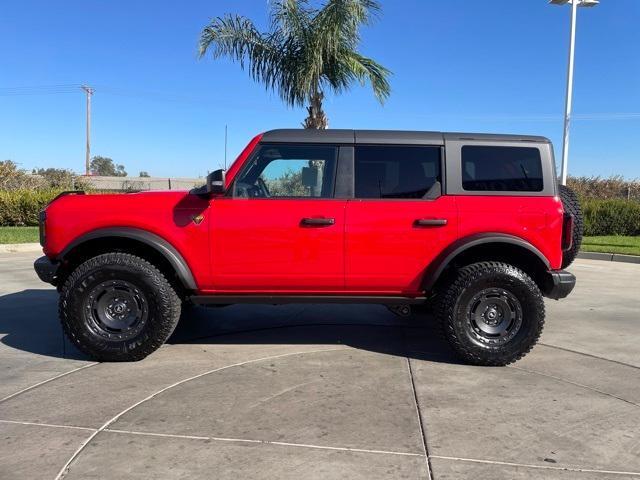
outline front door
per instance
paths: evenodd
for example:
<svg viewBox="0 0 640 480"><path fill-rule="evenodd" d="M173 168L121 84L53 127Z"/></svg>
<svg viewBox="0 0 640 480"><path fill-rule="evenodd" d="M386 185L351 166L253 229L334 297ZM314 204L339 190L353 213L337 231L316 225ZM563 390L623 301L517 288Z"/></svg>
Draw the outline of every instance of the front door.
<svg viewBox="0 0 640 480"><path fill-rule="evenodd" d="M226 197L213 200L211 204L211 220L212 276L215 290L221 292L248 293L273 293L339 292L344 290L344 221L346 200L333 199L336 164L339 146L326 145L261 144L243 167L232 184L230 194Z"/></svg>
<svg viewBox="0 0 640 480"><path fill-rule="evenodd" d="M374 292L390 294L420 295L425 269L440 252L456 239L457 231L457 211L454 197L442 195L442 169L441 146L400 146L360 145L355 148L354 168L355 184L355 199L348 201L346 217L346 285L349 292Z"/></svg>

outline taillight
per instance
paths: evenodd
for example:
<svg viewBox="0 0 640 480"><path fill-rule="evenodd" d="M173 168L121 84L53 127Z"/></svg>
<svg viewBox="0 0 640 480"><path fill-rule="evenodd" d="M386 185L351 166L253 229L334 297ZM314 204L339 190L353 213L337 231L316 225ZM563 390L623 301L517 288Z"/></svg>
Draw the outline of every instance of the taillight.
<svg viewBox="0 0 640 480"><path fill-rule="evenodd" d="M46 222L46 212L47 211L43 210L39 212L39 236L40 246L44 246L46 238L46 230L45 226Z"/></svg>
<svg viewBox="0 0 640 480"><path fill-rule="evenodd" d="M565 213L563 218L562 241L562 250L566 251L572 248L573 244L574 228L575 228L573 215Z"/></svg>

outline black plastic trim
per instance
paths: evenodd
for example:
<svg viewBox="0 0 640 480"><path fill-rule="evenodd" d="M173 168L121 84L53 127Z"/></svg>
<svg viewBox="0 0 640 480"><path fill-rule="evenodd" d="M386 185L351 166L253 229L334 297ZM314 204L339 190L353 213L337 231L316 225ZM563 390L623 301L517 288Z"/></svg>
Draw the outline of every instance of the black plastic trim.
<svg viewBox="0 0 640 480"><path fill-rule="evenodd" d="M318 304L326 303L345 304L381 304L385 305L420 304L427 302L427 297L378 296L342 295L232 295L223 295L213 294L211 295L201 295L191 296L190 299L193 303L200 305L233 304Z"/></svg>
<svg viewBox="0 0 640 480"><path fill-rule="evenodd" d="M57 276L57 272L59 267L59 263L53 261L46 256L42 256L34 262L34 269L41 281L54 285L55 285Z"/></svg>
<svg viewBox="0 0 640 480"><path fill-rule="evenodd" d="M545 279L544 289L543 293L546 297L557 300L567 297L571 293L575 286L576 282L576 277L572 274L564 270L558 270L554 271L549 271Z"/></svg>
<svg viewBox="0 0 640 480"><path fill-rule="evenodd" d="M112 237L127 238L139 241L153 248L166 258L174 269L178 277L186 288L190 290L197 290L197 286L194 278L188 265L180 253L168 242L159 236L150 232L139 229L127 227L115 227L94 230L74 240L63 250L59 256L60 259L64 259L67 254L75 248L88 241L101 238Z"/></svg>
<svg viewBox="0 0 640 480"><path fill-rule="evenodd" d="M341 199L352 199L354 196L354 147L351 145L347 146L340 146L339 149L335 180L335 185L334 198Z"/></svg>
<svg viewBox="0 0 640 480"><path fill-rule="evenodd" d="M535 254L543 263L547 269L551 268L548 259L537 248L526 241L518 237L506 234L496 233L483 233L470 236L457 240L444 250L431 264L427 269L424 278L423 286L426 291L430 290L435 284L444 270L455 257L469 249L480 245L500 243L514 245L524 248Z"/></svg>
<svg viewBox="0 0 640 480"><path fill-rule="evenodd" d="M46 236L46 210L41 210L43 211L40 211L38 216L39 232L39 242L41 246L45 246Z"/></svg>

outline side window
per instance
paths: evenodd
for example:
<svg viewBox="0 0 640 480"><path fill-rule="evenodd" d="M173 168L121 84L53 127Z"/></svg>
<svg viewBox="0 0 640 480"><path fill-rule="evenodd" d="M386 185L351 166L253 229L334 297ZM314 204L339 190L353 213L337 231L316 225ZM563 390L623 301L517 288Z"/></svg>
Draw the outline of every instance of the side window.
<svg viewBox="0 0 640 480"><path fill-rule="evenodd" d="M537 148L523 147L475 146L462 146L462 186L465 191L504 191L527 192L538 192L543 190L543 178L540 152Z"/></svg>
<svg viewBox="0 0 640 480"><path fill-rule="evenodd" d="M411 199L436 198L441 192L441 148L434 146L355 146L355 197L368 199L389 198L402 198Z"/></svg>
<svg viewBox="0 0 640 480"><path fill-rule="evenodd" d="M233 197L264 198L276 198L280 197L289 198L328 198L333 196L333 186L338 146L332 146L264 144L260 146L234 183L233 192Z"/></svg>

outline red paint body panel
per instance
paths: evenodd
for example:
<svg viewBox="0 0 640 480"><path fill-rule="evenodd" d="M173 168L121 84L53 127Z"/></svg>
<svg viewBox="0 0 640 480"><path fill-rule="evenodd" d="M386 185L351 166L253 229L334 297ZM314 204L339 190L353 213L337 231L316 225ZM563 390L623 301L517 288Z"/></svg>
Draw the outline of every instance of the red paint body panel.
<svg viewBox="0 0 640 480"><path fill-rule="evenodd" d="M344 221L345 200L297 199L243 199L226 197L213 200L211 204L211 251L213 278L213 286L216 291L313 291L324 292L344 289ZM332 218L336 223L328 226L301 226L301 219L306 218Z"/></svg>
<svg viewBox="0 0 640 480"><path fill-rule="evenodd" d="M226 174L225 188L229 188L233 180L248 158L253 151L259 143L263 135L264 134L259 134L252 139L229 168Z"/></svg>
<svg viewBox="0 0 640 480"><path fill-rule="evenodd" d="M516 236L528 242L538 249L548 260L552 269L560 269L562 261L561 241L562 231L563 207L560 199L555 197L511 196L469 196L461 195L456 197L459 217L458 232L459 237L463 238L478 233L501 233Z"/></svg>
<svg viewBox="0 0 640 480"><path fill-rule="evenodd" d="M64 196L53 202L47 209L46 243L44 253L51 258L58 256L71 242L85 234L97 229L113 227L125 227L138 228L155 234L167 241L181 254L189 266L198 285L210 285L209 236L208 201L185 191L172 191L101 195L70 195ZM193 215L204 214L204 219L198 226L192 221Z"/></svg>
<svg viewBox="0 0 640 480"><path fill-rule="evenodd" d="M457 229L458 217L456 206L456 198L451 196L443 196L433 201L415 200L349 200L347 208L346 250L347 265L346 270L347 291L383 292L392 294L421 295L421 285L424 271L435 257L445 248L457 239ZM417 227L415 222L420 219L443 219L447 221L447 225L439 226Z"/></svg>

